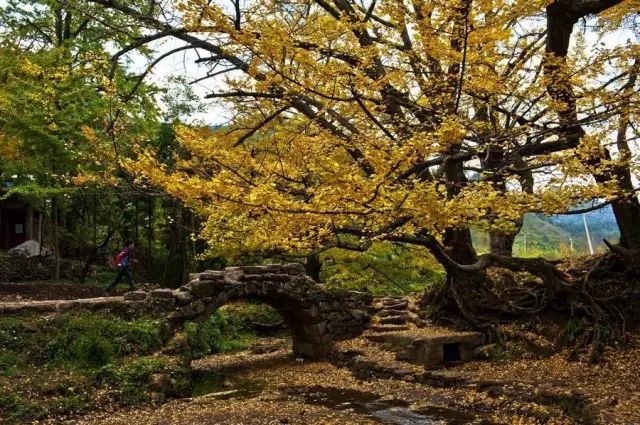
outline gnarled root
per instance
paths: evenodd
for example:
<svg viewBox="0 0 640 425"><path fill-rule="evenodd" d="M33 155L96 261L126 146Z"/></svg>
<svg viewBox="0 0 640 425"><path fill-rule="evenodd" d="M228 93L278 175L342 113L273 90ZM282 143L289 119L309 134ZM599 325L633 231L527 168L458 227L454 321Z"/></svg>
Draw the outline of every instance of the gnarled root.
<svg viewBox="0 0 640 425"><path fill-rule="evenodd" d="M626 336L626 320L622 301L629 297L622 287L600 288L601 284L609 276L620 279L615 270L616 262L610 256L599 258L578 269L563 270L555 264L543 259L506 258L490 254L480 257L475 265L455 267L449 270L446 285L437 292L426 297L424 301L438 303L430 307L432 319L441 321L455 315L473 327L486 333L494 340L500 340L499 324L530 317L549 309L566 314L567 324L565 331L565 340L572 345L574 356L588 348L590 361L598 361L606 344L611 341L624 341ZM513 276L514 272L530 278L519 281Z"/></svg>

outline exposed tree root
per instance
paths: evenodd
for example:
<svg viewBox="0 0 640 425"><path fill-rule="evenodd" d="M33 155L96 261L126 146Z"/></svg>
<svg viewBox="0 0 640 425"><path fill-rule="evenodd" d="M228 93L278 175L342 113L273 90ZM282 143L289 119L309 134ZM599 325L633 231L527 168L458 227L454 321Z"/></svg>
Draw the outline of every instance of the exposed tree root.
<svg viewBox="0 0 640 425"><path fill-rule="evenodd" d="M504 257L493 254L482 255L475 264L469 265L452 264L448 269L448 277L445 285L424 295L423 305L427 305L430 318L439 321L462 321L486 333L495 341L501 342L500 324L532 317L548 311L561 312L566 318L566 325L563 337L565 343L573 345L572 355L576 357L586 351L590 361L597 361L601 356L606 344L626 340L628 306L636 283L640 278L637 268L628 261L629 257L615 250L612 254L585 261L575 267L564 269L562 264L556 264L540 258L530 259Z"/></svg>

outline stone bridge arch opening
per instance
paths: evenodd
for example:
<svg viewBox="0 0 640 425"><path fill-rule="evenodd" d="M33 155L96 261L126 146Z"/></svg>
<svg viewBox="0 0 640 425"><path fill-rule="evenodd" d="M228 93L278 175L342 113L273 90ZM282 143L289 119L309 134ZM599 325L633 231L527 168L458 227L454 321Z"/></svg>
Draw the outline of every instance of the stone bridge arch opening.
<svg viewBox="0 0 640 425"><path fill-rule="evenodd" d="M272 308L281 318L292 341L292 348L294 355L302 357L319 357L326 356L329 352L332 340L326 331L326 324L318 316L314 316L314 308L307 308L295 298L284 296L277 298L259 295L247 295L243 296L234 294L219 302L210 304L207 308L196 320L205 321L218 310L236 304L247 302L263 304Z"/></svg>
<svg viewBox="0 0 640 425"><path fill-rule="evenodd" d="M301 264L231 267L221 271L209 271L192 275L189 283L172 292L173 299L165 301L174 310L168 317L175 327L189 320L206 320L218 309L229 303L246 300L258 301L274 308L281 316L291 334L293 342L293 351L296 356L314 358L326 356L331 350L333 341L358 336L369 326L372 298L370 294L350 291L330 291L306 275L304 268Z"/></svg>

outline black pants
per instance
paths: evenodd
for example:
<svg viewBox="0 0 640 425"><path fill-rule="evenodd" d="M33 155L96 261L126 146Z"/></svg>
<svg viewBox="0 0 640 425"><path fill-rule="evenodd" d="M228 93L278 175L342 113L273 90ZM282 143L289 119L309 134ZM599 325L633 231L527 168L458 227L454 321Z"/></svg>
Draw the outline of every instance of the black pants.
<svg viewBox="0 0 640 425"><path fill-rule="evenodd" d="M111 289L121 282L124 277L128 281L130 289L134 289L134 281L133 274L129 266L128 266L123 266L119 269L118 273L115 277L109 284L106 289Z"/></svg>

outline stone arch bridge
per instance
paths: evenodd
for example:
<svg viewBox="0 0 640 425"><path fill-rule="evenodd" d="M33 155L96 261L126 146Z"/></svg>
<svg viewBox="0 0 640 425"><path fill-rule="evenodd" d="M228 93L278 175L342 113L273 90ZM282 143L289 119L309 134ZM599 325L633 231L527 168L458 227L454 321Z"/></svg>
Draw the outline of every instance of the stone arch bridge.
<svg viewBox="0 0 640 425"><path fill-rule="evenodd" d="M330 351L333 342L359 335L368 327L373 311L371 294L351 291L330 291L307 276L302 265L295 264L231 267L218 271L208 271L190 276L191 282L177 289L159 289L148 292L136 291L125 294L124 301L130 309L147 311L156 316L166 317L174 330L188 320L201 320L207 318L218 308L230 302L241 300L257 300L270 306L279 312L292 335L294 353L299 356L310 357L322 357Z"/></svg>
<svg viewBox="0 0 640 425"><path fill-rule="evenodd" d="M225 304L242 300L257 300L271 306L279 312L292 335L294 353L299 356L310 357L322 357L329 353L335 341L360 335L369 326L372 314L376 312L371 294L361 292L328 290L306 275L302 264L293 264L232 267L219 271L208 271L190 276L191 282L177 289L158 289L147 292L140 290L127 293L122 297L104 297L83 299L12 302L0 303L0 315L13 314L21 312L61 312L76 309L98 310L105 309L126 315L137 312L145 312L157 317L166 319L171 329L176 330L189 320L204 320Z"/></svg>

